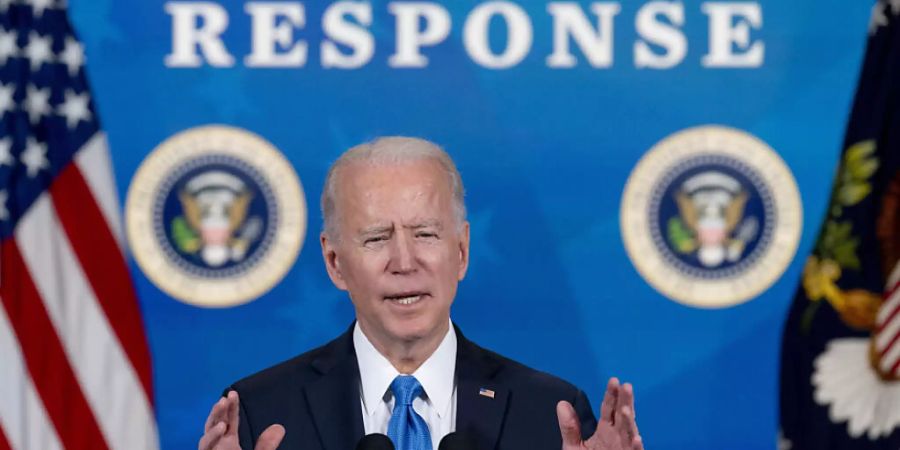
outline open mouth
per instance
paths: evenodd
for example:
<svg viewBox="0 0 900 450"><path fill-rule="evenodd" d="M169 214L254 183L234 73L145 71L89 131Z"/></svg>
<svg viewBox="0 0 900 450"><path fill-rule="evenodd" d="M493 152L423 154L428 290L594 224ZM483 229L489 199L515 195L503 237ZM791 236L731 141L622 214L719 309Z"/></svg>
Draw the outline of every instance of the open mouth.
<svg viewBox="0 0 900 450"><path fill-rule="evenodd" d="M415 304L419 302L429 294L416 292L417 293L404 293L392 296L386 296L384 299L393 303L406 306Z"/></svg>

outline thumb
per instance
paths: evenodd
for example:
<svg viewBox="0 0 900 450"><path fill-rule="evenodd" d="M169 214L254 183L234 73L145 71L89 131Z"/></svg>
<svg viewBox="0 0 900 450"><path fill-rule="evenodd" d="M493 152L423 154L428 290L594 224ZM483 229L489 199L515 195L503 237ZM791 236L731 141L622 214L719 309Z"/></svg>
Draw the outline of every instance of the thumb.
<svg viewBox="0 0 900 450"><path fill-rule="evenodd" d="M275 424L270 426L259 436L255 450L275 450L281 442L286 433L285 428L279 424Z"/></svg>
<svg viewBox="0 0 900 450"><path fill-rule="evenodd" d="M573 447L580 448L582 443L580 425L573 406L568 401L560 401L557 405L557 415L564 449Z"/></svg>

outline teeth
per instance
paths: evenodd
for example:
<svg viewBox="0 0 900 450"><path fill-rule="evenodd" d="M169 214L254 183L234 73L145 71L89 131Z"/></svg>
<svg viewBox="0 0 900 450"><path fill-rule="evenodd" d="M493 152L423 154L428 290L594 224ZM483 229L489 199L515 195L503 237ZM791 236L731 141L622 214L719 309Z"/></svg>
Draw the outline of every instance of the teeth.
<svg viewBox="0 0 900 450"><path fill-rule="evenodd" d="M393 300L402 305L410 305L419 301L422 297L421 295L416 295L414 296L410 296L397 298Z"/></svg>

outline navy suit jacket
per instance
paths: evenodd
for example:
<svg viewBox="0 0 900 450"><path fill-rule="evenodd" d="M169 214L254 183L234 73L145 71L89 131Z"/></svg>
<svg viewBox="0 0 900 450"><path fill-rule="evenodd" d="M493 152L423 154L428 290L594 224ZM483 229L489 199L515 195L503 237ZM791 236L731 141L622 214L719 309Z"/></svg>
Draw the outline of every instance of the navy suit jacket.
<svg viewBox="0 0 900 450"><path fill-rule="evenodd" d="M283 424L287 433L279 450L352 450L364 434L359 389L359 371L353 343L352 328L325 345L239 381L226 390L236 390L240 397L240 442L243 450L253 450L259 434L272 424ZM560 450L561 438L556 415L556 404L562 399L573 404L578 414L585 437L590 436L596 427L596 420L586 395L576 387L558 378L532 369L480 347L465 338L457 327L457 360L456 364L457 404L456 431L467 435L479 450ZM494 391L493 398L480 394L481 388Z"/></svg>

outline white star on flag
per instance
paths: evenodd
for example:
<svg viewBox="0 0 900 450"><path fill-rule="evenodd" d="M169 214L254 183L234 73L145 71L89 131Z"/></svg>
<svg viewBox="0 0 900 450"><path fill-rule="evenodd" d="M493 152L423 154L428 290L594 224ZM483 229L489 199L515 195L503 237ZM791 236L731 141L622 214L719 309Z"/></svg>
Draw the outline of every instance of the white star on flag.
<svg viewBox="0 0 900 450"><path fill-rule="evenodd" d="M900 0L889 0L891 8L892 14L896 15L900 14Z"/></svg>
<svg viewBox="0 0 900 450"><path fill-rule="evenodd" d="M869 34L873 35L877 32L879 28L888 24L888 19L884 11L884 4L879 0L873 5L872 10L869 26Z"/></svg>
<svg viewBox="0 0 900 450"><path fill-rule="evenodd" d="M70 76L76 76L80 68L84 63L84 46L74 39L70 37L66 39L64 50L59 55L59 60L67 66Z"/></svg>
<svg viewBox="0 0 900 450"><path fill-rule="evenodd" d="M6 137L0 140L0 166L6 165L11 166L13 165L14 161L11 150L12 142L10 137Z"/></svg>
<svg viewBox="0 0 900 450"><path fill-rule="evenodd" d="M13 97L15 92L15 85L11 83L7 84L0 83L0 118L5 113L9 111L14 111L16 104Z"/></svg>
<svg viewBox="0 0 900 450"><path fill-rule="evenodd" d="M41 116L48 114L50 110L49 100L50 94L49 88L39 89L32 85L27 86L27 95L25 101L25 109L28 113L30 121L34 124L39 123Z"/></svg>
<svg viewBox="0 0 900 450"><path fill-rule="evenodd" d="M25 56L30 60L31 66L31 71L38 71L44 62L48 63L52 61L54 55L51 49L52 39L50 36L42 36L36 32L32 31L29 35L29 41L24 50Z"/></svg>
<svg viewBox="0 0 900 450"><path fill-rule="evenodd" d="M792 450L792 445L791 441L784 437L783 432L779 431L777 435L777 450Z"/></svg>
<svg viewBox="0 0 900 450"><path fill-rule="evenodd" d="M26 0L24 3L31 5L33 10L34 16L38 18L42 17L45 10L53 7L53 0Z"/></svg>
<svg viewBox="0 0 900 450"><path fill-rule="evenodd" d="M80 94L76 94L72 89L67 89L65 93L65 101L59 107L59 114L65 116L68 127L73 130L80 120L90 120L90 111L88 106L89 98L87 92Z"/></svg>
<svg viewBox="0 0 900 450"><path fill-rule="evenodd" d="M27 175L30 177L34 177L40 170L49 168L49 162L46 157L47 149L46 144L36 141L33 137L28 137L25 151L22 153L21 158L22 163L26 166Z"/></svg>
<svg viewBox="0 0 900 450"><path fill-rule="evenodd" d="M9 7L13 2L13 0L0 0L0 12L4 12L8 11Z"/></svg>
<svg viewBox="0 0 900 450"><path fill-rule="evenodd" d="M14 31L10 31L0 28L0 64L5 65L8 61L9 58L18 56L19 50L17 43L17 33Z"/></svg>
<svg viewBox="0 0 900 450"><path fill-rule="evenodd" d="M7 205L8 194L6 190L0 190L0 220L6 220L9 218L9 214L8 210Z"/></svg>

